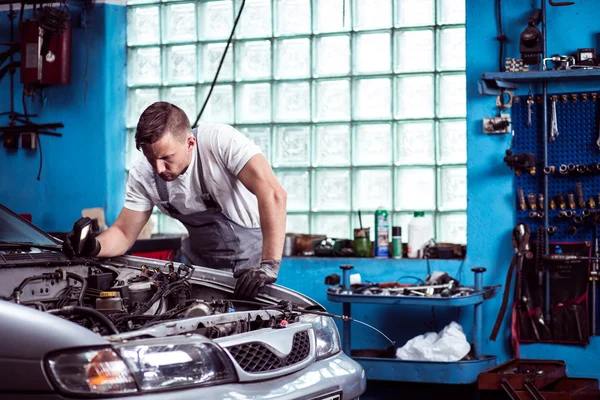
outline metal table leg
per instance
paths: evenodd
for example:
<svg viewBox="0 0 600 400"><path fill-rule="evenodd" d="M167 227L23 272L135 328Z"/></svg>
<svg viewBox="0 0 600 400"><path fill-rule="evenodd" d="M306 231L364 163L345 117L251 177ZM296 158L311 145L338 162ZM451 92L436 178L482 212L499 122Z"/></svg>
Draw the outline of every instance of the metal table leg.
<svg viewBox="0 0 600 400"><path fill-rule="evenodd" d="M474 306L474 311L475 315L474 320L474 354L477 359L481 356L482 340L482 332L483 320L482 307L483 303L479 303ZM484 268L478 267L471 270L475 273L475 278L474 287L475 291L483 291L483 273L487 270Z"/></svg>
<svg viewBox="0 0 600 400"><path fill-rule="evenodd" d="M351 321L344 320L343 323L343 329L342 348L343 352L349 356L351 355ZM339 267L343 270L342 284L345 292L350 294L350 272L354 267L351 265L342 265ZM351 303L343 302L343 315L346 316L351 317Z"/></svg>

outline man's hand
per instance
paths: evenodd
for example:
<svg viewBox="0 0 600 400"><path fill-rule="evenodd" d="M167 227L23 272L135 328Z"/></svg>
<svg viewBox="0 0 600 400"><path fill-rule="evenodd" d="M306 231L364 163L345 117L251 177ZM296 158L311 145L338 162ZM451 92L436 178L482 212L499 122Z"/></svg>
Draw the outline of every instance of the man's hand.
<svg viewBox="0 0 600 400"><path fill-rule="evenodd" d="M81 253L77 254L73 244L79 242L76 239L76 235L74 231L76 224L83 219L83 218L75 222L73 230L69 233L63 242L62 250L65 255L70 259L77 257L94 257L98 255L101 249L100 242L96 238L95 234L90 230L83 242Z"/></svg>
<svg viewBox="0 0 600 400"><path fill-rule="evenodd" d="M243 270L234 272L234 277L238 279L233 296L239 299L251 300L255 299L261 289L267 284L271 284L276 281L281 261L279 260L263 260L258 267Z"/></svg>

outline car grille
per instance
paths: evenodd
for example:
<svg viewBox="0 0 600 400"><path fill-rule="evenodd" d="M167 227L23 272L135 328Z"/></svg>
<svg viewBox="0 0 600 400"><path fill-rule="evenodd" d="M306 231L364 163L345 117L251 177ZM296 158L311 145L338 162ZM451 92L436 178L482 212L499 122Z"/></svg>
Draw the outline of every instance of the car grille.
<svg viewBox="0 0 600 400"><path fill-rule="evenodd" d="M298 332L294 335L292 349L287 356L281 357L277 355L262 343L256 342L247 343L240 345L229 347L228 350L243 370L249 373L258 373L272 371L282 368L294 365L306 359L310 353L310 340L308 331Z"/></svg>

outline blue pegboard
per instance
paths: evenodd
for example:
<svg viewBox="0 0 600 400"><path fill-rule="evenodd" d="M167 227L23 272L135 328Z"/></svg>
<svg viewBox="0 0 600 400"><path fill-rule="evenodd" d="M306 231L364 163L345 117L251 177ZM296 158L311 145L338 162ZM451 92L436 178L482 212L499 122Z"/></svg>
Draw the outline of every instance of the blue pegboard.
<svg viewBox="0 0 600 400"><path fill-rule="evenodd" d="M566 203L568 193L574 193L576 207L572 210L575 215L582 215L583 208L579 207L576 184L581 181L586 204L585 209L593 211L588 202L590 198L594 199L596 210L600 210L600 172L582 174L575 172L565 175L559 174L559 166L568 164L583 165L600 163L600 151L596 145L599 127L598 121L599 99L597 93L587 92L548 95L548 132L551 128L552 96L557 98L556 106L559 134L556 140L548 142L548 165L556 167L554 173L549 175L548 200L555 198L559 193L563 193ZM543 111L542 96L534 95L532 108L532 125L528 126L528 96L514 97L511 114L513 131L514 129L513 153L529 152L535 154L537 166L535 175L525 173L516 176L515 185L517 216L519 221L524 221L531 227L533 241L538 227L544 225L544 219L530 218L529 203L526 212L519 208L518 188L523 188L526 197L529 193L544 194L543 182L544 178L543 165L544 156L543 145ZM549 241L579 242L593 240L594 227L591 221L591 217L585 218L582 224L575 224L573 218L558 218L560 208L557 202L555 210L535 210L548 213L549 225L556 227L556 232L549 237ZM577 228L576 234L569 233L568 228L571 224ZM567 203L566 211L570 209Z"/></svg>

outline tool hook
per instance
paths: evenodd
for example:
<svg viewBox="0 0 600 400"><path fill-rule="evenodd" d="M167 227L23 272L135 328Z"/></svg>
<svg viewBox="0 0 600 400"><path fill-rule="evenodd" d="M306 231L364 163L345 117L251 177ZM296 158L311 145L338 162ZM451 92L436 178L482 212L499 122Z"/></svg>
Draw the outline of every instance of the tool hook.
<svg viewBox="0 0 600 400"><path fill-rule="evenodd" d="M550 5L555 6L566 6L575 4L575 3L571 1L563 2L558 2L551 0L549 0Z"/></svg>

